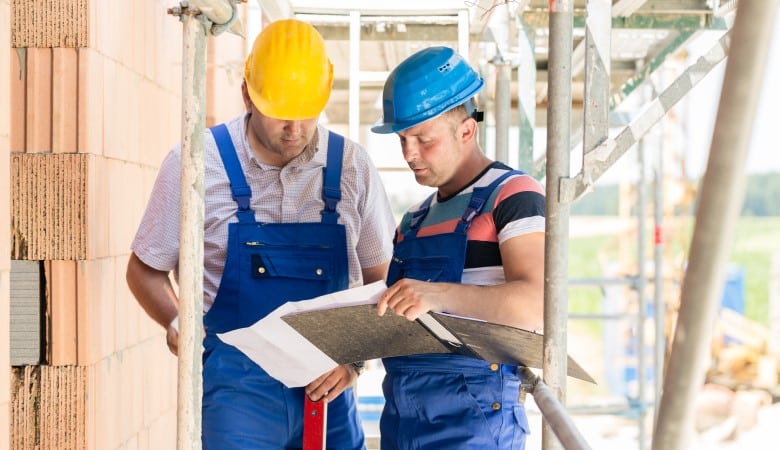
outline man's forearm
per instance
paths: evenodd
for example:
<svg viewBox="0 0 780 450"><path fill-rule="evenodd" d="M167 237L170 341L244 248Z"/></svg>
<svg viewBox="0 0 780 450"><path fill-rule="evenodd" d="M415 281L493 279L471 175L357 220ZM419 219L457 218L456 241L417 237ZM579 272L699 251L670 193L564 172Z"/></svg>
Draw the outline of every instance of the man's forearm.
<svg viewBox="0 0 780 450"><path fill-rule="evenodd" d="M178 315L178 299L171 284L168 272L159 271L143 263L135 254L131 254L126 275L128 286L138 302L149 316L164 328L168 327L173 319Z"/></svg>

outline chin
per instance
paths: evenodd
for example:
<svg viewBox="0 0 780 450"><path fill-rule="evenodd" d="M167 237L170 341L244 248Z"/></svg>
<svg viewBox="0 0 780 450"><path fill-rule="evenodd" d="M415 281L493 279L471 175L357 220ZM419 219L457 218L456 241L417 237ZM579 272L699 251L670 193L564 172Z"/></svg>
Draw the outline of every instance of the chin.
<svg viewBox="0 0 780 450"><path fill-rule="evenodd" d="M426 177L420 176L415 176L415 179L418 184L425 186L432 187L436 187L435 183L431 181L427 181Z"/></svg>

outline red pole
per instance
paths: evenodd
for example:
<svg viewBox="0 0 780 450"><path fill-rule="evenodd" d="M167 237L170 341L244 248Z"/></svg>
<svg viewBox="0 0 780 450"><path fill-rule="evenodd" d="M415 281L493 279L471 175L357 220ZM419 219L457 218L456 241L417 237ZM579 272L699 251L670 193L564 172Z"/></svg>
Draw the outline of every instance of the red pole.
<svg viewBox="0 0 780 450"><path fill-rule="evenodd" d="M325 450L326 436L327 407L327 403L321 400L316 402L310 400L308 396L304 394L304 410L303 433L303 450Z"/></svg>

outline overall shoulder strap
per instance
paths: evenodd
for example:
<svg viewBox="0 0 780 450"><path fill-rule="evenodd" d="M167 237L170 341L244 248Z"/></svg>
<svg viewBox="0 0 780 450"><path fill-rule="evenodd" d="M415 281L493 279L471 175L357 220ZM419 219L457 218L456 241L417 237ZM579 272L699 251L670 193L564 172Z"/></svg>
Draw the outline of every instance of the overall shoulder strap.
<svg viewBox="0 0 780 450"><path fill-rule="evenodd" d="M337 205L341 198L341 191L340 187L344 148L345 142L344 137L329 130L327 154L327 161L326 165L323 169L323 182L322 197L325 205L321 213L322 219L322 223L332 224L336 224L339 216L336 210Z"/></svg>
<svg viewBox="0 0 780 450"><path fill-rule="evenodd" d="M433 199L437 192L434 192L422 203L419 209L412 214L410 221L409 230L405 233L405 237L413 237L417 235L420 226L422 222L428 213Z"/></svg>
<svg viewBox="0 0 780 450"><path fill-rule="evenodd" d="M251 190L246 180L231 137L225 124L219 124L210 129L215 140L224 166L226 170L230 183L230 187L233 200L237 203L238 207L236 214L240 222L255 222L254 211L250 208Z"/></svg>
<svg viewBox="0 0 780 450"><path fill-rule="evenodd" d="M474 217L480 214L488 199L496 188L508 177L514 174L522 174L522 172L512 170L508 170L488 185L474 189L469 204L456 227L456 231L460 232L464 232L469 228Z"/></svg>

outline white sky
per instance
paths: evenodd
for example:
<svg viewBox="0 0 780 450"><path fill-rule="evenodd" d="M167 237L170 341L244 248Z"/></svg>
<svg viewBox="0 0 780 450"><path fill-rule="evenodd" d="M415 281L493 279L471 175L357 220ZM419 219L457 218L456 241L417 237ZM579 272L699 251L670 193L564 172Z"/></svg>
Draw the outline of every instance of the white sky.
<svg viewBox="0 0 780 450"><path fill-rule="evenodd" d="M780 123L780 85L778 81L780 77L780 15L778 15L771 47L766 64L766 71L756 116L746 169L747 173L780 172L780 147L777 143ZM689 134L692 153L689 167L692 175L702 175L706 166L715 118L726 64L722 64L705 79L701 83L691 95L688 120L690 124Z"/></svg>

